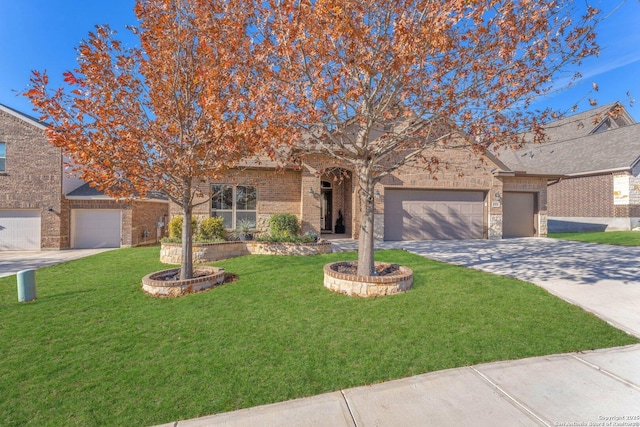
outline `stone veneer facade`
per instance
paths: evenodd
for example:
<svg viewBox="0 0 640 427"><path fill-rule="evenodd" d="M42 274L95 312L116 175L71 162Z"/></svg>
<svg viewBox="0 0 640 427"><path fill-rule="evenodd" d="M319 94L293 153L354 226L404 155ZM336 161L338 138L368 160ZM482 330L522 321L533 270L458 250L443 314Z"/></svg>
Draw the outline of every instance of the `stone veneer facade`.
<svg viewBox="0 0 640 427"><path fill-rule="evenodd" d="M300 168L282 171L265 168L231 170L222 178L209 182L203 182L200 187L203 197L195 202L204 202L194 209L194 215L199 218L211 216L210 189L212 183L252 185L257 186L257 230L261 232L267 231L269 218L276 213L293 213L299 218L302 232L314 232L320 235L322 181L332 182L333 202L333 224L340 209L343 213L346 231L345 237L358 238L359 222L358 180L350 167L334 159L319 155L306 157ZM424 166L404 166L381 180L375 187L374 238L384 239L384 195L387 188L401 188L458 191L481 191L484 195L485 217L484 238L502 239L502 208L501 199L503 191L533 192L537 199L537 236L546 236L546 177L518 177L511 174L494 173L500 167L488 158L480 156L468 149L433 149L433 154L446 160L447 166L433 173L428 172ZM176 215L182 214L177 206L172 204L169 214Z"/></svg>
<svg viewBox="0 0 640 427"><path fill-rule="evenodd" d="M261 255L311 255L331 253L331 243L326 241L322 242L301 244L251 241L228 241L230 242L210 243L194 243L192 249L193 263L204 263L231 258L239 256L252 254ZM180 243L162 243L160 257L161 262L169 264L180 264L182 260L182 248Z"/></svg>

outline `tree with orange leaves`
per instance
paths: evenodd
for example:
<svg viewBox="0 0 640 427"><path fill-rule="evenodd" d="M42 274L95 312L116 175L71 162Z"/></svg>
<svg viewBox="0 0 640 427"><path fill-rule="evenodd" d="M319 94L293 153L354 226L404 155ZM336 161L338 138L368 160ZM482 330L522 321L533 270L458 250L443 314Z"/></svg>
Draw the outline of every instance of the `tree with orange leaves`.
<svg viewBox="0 0 640 427"><path fill-rule="evenodd" d="M447 165L441 157L425 150L437 144L441 149L468 147L480 153L522 143L523 131L533 131L538 141L543 138L541 126L552 112L531 110L532 100L550 89L554 77L585 57L597 53L594 30L598 12L588 6L579 12L577 2L565 0L266 0L254 3L259 10L254 40L256 54L266 66L261 72L273 92L279 94L278 106L286 106L282 119L301 135L298 150L326 154L350 166L358 183L360 221L359 236L358 276L374 275L373 232L374 210L374 185L386 175L407 164L421 164L432 173Z"/></svg>
<svg viewBox="0 0 640 427"><path fill-rule="evenodd" d="M81 178L112 196L120 198L143 196L150 190L160 190L181 207L184 218L191 218L199 183L206 178L213 178L242 159L253 155L257 150L266 151L259 143L266 140L267 130L257 119L261 113L251 88L256 87L256 75L250 72L250 44L247 36L247 9L239 2L195 0L138 0L135 7L140 26L130 28L139 39L139 46L125 48L108 26L98 26L78 48L78 69L64 74L68 89L49 90L47 73L34 72L31 79L32 87L25 94L50 125L47 131L48 140L68 154ZM183 220L181 279L193 277L191 220Z"/></svg>

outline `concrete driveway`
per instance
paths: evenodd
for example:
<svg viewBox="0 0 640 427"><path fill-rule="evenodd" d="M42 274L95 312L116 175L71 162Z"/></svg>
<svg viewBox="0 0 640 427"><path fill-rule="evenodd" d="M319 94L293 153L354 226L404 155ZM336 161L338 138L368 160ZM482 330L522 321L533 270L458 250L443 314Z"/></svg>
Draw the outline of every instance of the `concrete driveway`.
<svg viewBox="0 0 640 427"><path fill-rule="evenodd" d="M545 238L521 238L498 240L384 242L376 246L383 248L400 248L428 258L529 281L542 287L551 293L596 315L630 334L640 337L640 247L629 247L584 243Z"/></svg>
<svg viewBox="0 0 640 427"><path fill-rule="evenodd" d="M18 273L19 271L27 269L35 269L85 257L112 249L73 249L75 250L43 251L0 251L0 277L10 276Z"/></svg>

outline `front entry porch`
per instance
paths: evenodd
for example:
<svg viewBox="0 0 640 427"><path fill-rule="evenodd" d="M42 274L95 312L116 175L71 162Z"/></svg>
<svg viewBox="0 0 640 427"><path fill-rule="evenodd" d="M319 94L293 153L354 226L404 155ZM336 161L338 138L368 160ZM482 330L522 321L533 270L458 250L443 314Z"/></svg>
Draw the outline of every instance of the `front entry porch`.
<svg viewBox="0 0 640 427"><path fill-rule="evenodd" d="M350 171L338 167L325 169L321 172L305 164L306 167L302 179L302 203L301 210L302 232L313 232L325 239L342 239L352 237L354 228L354 196L352 175Z"/></svg>

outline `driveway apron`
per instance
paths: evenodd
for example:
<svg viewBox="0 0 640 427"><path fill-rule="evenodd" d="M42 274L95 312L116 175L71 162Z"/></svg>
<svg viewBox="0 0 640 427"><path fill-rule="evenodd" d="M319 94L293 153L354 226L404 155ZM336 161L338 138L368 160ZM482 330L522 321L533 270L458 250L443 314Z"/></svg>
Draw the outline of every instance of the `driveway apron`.
<svg viewBox="0 0 640 427"><path fill-rule="evenodd" d="M35 269L89 256L112 249L74 249L72 250L31 251L0 251L0 277L10 276L18 273L19 271L29 269Z"/></svg>
<svg viewBox="0 0 640 427"><path fill-rule="evenodd" d="M536 284L553 294L594 314L615 326L635 336L640 338L640 247L628 247L577 242L545 238L520 238L516 239L490 240L444 241L379 242L379 248L399 248L432 259L520 279Z"/></svg>

